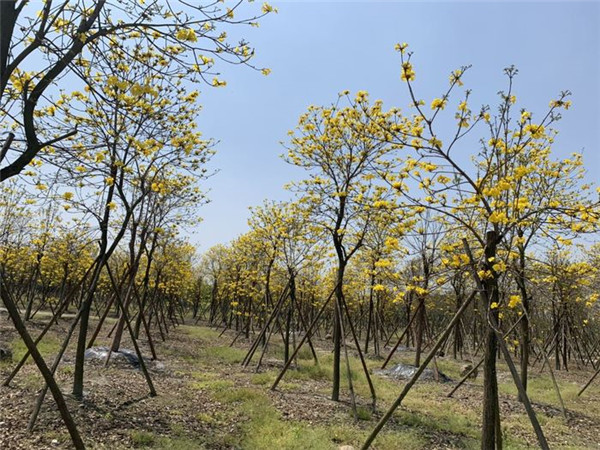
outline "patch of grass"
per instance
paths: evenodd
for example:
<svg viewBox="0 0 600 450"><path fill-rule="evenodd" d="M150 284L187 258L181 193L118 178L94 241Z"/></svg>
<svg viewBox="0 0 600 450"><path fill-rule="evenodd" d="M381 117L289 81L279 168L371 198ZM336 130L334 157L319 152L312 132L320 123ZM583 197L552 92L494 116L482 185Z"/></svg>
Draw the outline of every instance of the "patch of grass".
<svg viewBox="0 0 600 450"><path fill-rule="evenodd" d="M533 401L549 404L558 404L558 400L550 377L549 375L541 375L543 376L529 377L527 391L530 398ZM499 393L517 396L517 389L511 377L499 383ZM560 389L564 399L564 389Z"/></svg>
<svg viewBox="0 0 600 450"><path fill-rule="evenodd" d="M172 423L170 427L171 431L171 433L175 436L182 437L180 436L185 436L186 432L186 430L183 424L179 423Z"/></svg>
<svg viewBox="0 0 600 450"><path fill-rule="evenodd" d="M274 370L261 373L253 374L250 378L250 382L255 385L264 386L269 386L273 383L277 376L277 374Z"/></svg>
<svg viewBox="0 0 600 450"><path fill-rule="evenodd" d="M268 396L260 390L252 388L242 387L224 392L220 398L222 402L234 405L234 409L239 416L240 432L236 436L232 435L224 436L222 444L233 447L251 450L260 450L268 448L285 449L312 449L333 448L330 446L324 446L323 442L328 442L328 438L323 431L316 433L303 424L290 422L282 420L279 413L272 405Z"/></svg>
<svg viewBox="0 0 600 450"><path fill-rule="evenodd" d="M213 347L209 347L202 349L200 358L207 358L210 362L217 363L221 363L236 364L241 363L247 352L248 351L237 348L225 346L217 346Z"/></svg>
<svg viewBox="0 0 600 450"><path fill-rule="evenodd" d="M315 426L303 421L293 421L283 420L278 412L273 406L268 396L261 390L249 387L242 387L228 390L222 393L219 398L224 403L232 405L229 410L233 409L238 415L237 421L240 426L239 432L222 436L218 444L224 446L254 450L271 449L302 450L306 449L323 450L334 450L345 444L358 446L366 440L370 427L364 430L352 423L348 424L325 426ZM389 450L401 448L410 450L427 448L425 440L417 433L411 430L383 432L378 439L377 449ZM364 420L371 420L371 414L367 408L359 408L359 416Z"/></svg>
<svg viewBox="0 0 600 450"><path fill-rule="evenodd" d="M71 442L69 435L66 431L50 430L41 432L43 433L44 440L48 442L48 446L52 441L56 441L60 444L67 444Z"/></svg>
<svg viewBox="0 0 600 450"><path fill-rule="evenodd" d="M477 421L473 421L470 417L459 414L455 411L443 409L438 413L434 412L430 407L424 410L400 410L395 414L400 423L408 426L420 428L427 432L436 432L441 431L458 435L470 436L475 438L478 432Z"/></svg>
<svg viewBox="0 0 600 450"><path fill-rule="evenodd" d="M286 422L272 418L268 420L261 418L260 429L250 430L242 441L242 448L250 450L275 449L300 450L310 449L313 450L336 449L338 447L332 443L328 435L328 430L322 428L312 429L301 423Z"/></svg>
<svg viewBox="0 0 600 450"><path fill-rule="evenodd" d="M358 420L368 421L372 419L372 414L370 409L362 406L358 406L357 409L357 416Z"/></svg>
<svg viewBox="0 0 600 450"><path fill-rule="evenodd" d="M298 352L297 357L300 360L313 360L313 356L309 346L305 344Z"/></svg>
<svg viewBox="0 0 600 450"><path fill-rule="evenodd" d="M205 389L213 393L219 393L227 391L231 389L235 384L229 380L213 379L211 380L192 382L190 385L195 389Z"/></svg>
<svg viewBox="0 0 600 450"><path fill-rule="evenodd" d="M204 424L211 426L216 426L225 423L229 415L221 412L217 411L212 414L204 413L199 413L195 416L198 421Z"/></svg>
<svg viewBox="0 0 600 450"><path fill-rule="evenodd" d="M362 429L351 424L339 424L341 425L322 426L313 428L305 425L301 426L296 432L292 431L292 435L296 440L293 442L280 441L284 446L278 448L302 449L307 448L320 450L331 449L337 449L343 445L350 445L356 448L360 448L365 441L370 432L370 427L366 429ZM420 450L429 448L427 440L416 431L408 429L397 431L398 430L387 430L381 431L372 447L381 450ZM305 443L305 448L301 445Z"/></svg>
<svg viewBox="0 0 600 450"><path fill-rule="evenodd" d="M443 432L475 439L479 437L479 411L470 410L458 400L443 398L448 386L432 382L416 383L404 400L401 406L395 413L396 420L402 425L416 428L425 434ZM395 381L375 376L373 380L377 394L379 405L387 405L392 403L400 393L404 385L403 381ZM368 391L364 377L360 377L356 384L357 392L361 395L368 395Z"/></svg>
<svg viewBox="0 0 600 450"><path fill-rule="evenodd" d="M309 407L319 408L319 395L307 406L300 402L292 408L293 415L283 416L272 401L294 390L331 396L332 354L328 349L318 349L319 365L313 363L311 350L305 345L298 356L298 366L287 371L275 395L267 392L280 370L272 365L264 366L262 374L243 369L238 365L251 344L238 339L235 347L228 346L233 338L231 334L219 338L220 331L205 327L183 326L177 328L179 334L171 336L176 345L163 343L161 353L180 361L184 360L175 376L192 389L202 389L204 393L192 392L194 398L210 397L220 402L220 406L200 410L175 394L160 396L155 400L165 407L160 417L171 426L167 436L149 431L126 430L122 447L184 450L214 448L249 449L295 449L336 450L343 445L350 445L357 449L363 444L378 418L397 397L406 382L371 375L377 394L378 413L374 416L366 405L370 398L369 387L358 358L351 353L350 360L355 391L362 406L358 407L359 421L355 421L349 405L343 405L327 416L326 422L301 420L294 411ZM455 400L444 397L452 385L418 381L372 446L378 450L427 449L442 445L451 448L478 449L480 445L481 406L469 398L472 394L480 398L481 375L476 381L469 381ZM529 391L533 402L551 405L557 410L544 414L548 409L534 406L551 445L563 448L586 448L590 446L590 435L578 436L563 420L558 411L559 406L547 371L540 375L537 371L530 371ZM498 361L500 393L513 407L503 409L502 422L505 447L511 449L536 448L536 441L529 422L516 401L516 390L504 364ZM589 375L587 371L556 372L567 409L594 419L600 415L600 382L595 382L581 398L576 394ZM438 369L457 381L461 367L467 363L447 358L438 358ZM18 377L17 385L39 388L42 378L30 367ZM42 353L52 359L63 337L50 334L42 345ZM283 345L274 334L265 359L283 360ZM342 358L342 398L348 401L348 388L345 360ZM414 352L400 352L393 358L410 364L414 363ZM196 421L203 431L197 433L182 420L184 415ZM17 341L12 348L15 360L25 352L24 346ZM379 368L383 361L371 358L366 361L369 369ZM72 375L72 364L59 367L60 375ZM70 438L65 434L58 440L66 445ZM102 419L113 421L112 413L106 412ZM0 367L12 368L13 363L9 361Z"/></svg>
<svg viewBox="0 0 600 450"><path fill-rule="evenodd" d="M70 365L63 365L65 366L60 366L59 369L60 372L66 375L73 375L74 371L74 366Z"/></svg>
<svg viewBox="0 0 600 450"><path fill-rule="evenodd" d="M303 387L301 383L298 383L286 381L281 381L278 386L278 389L284 391L290 391L299 390ZM270 388L270 384L268 387Z"/></svg>
<svg viewBox="0 0 600 450"><path fill-rule="evenodd" d="M427 440L416 430L409 429L393 430L388 429L381 432L373 444L373 448L380 450L394 450L398 449L407 450L420 450L429 448ZM327 427L325 429L332 443L336 444L335 449L340 445L351 445L356 448L360 448L370 433L370 427L366 430L362 430L350 425L340 425L342 426Z"/></svg>
<svg viewBox="0 0 600 450"><path fill-rule="evenodd" d="M130 436L133 447L149 447L154 445L156 438L154 434L150 432L142 430L133 430Z"/></svg>
<svg viewBox="0 0 600 450"><path fill-rule="evenodd" d="M259 390L251 388L238 388L236 389L231 389L224 392L221 398L224 402L233 403L239 402L243 403L244 408L252 410L253 413L255 409L259 409L267 406L268 404L270 407L270 402L267 396Z"/></svg>
<svg viewBox="0 0 600 450"><path fill-rule="evenodd" d="M212 424L216 423L216 421L214 417L209 414L205 413L199 413L194 417L200 422L211 425Z"/></svg>
<svg viewBox="0 0 600 450"><path fill-rule="evenodd" d="M218 374L214 372L206 371L207 370L203 370L199 371L195 371L189 372L189 374L193 379L201 381L214 380L219 378Z"/></svg>
<svg viewBox="0 0 600 450"><path fill-rule="evenodd" d="M56 355L60 349L62 342L61 343L58 337L51 334L47 334L37 345L38 350L45 358ZM16 338L11 342L12 360L16 363L20 361L27 351L27 348L24 343L20 338ZM28 364L33 364L32 359L28 357Z"/></svg>
<svg viewBox="0 0 600 450"><path fill-rule="evenodd" d="M513 427L504 420L503 421L502 426L504 443L504 447L511 450L524 450L526 449L537 448L537 446L528 445L528 443L520 437L531 429L531 425L526 431L524 425L529 425L529 422L526 423L521 420L520 426L522 424L523 429ZM475 449L479 448L481 442L476 442L473 448Z"/></svg>
<svg viewBox="0 0 600 450"><path fill-rule="evenodd" d="M181 330L190 337L206 341L214 341L218 339L220 331L211 328L205 327L186 325L182 325L177 329Z"/></svg>
<svg viewBox="0 0 600 450"><path fill-rule="evenodd" d="M374 444L374 448L381 450L393 450L397 449L410 450L420 450L430 448L428 441L415 430L401 430L403 431L386 432L382 432L378 437ZM365 433L363 439L358 443L359 447L366 440L367 434Z"/></svg>
<svg viewBox="0 0 600 450"><path fill-rule="evenodd" d="M11 358L10 360L6 359L8 360L1 360L0 363L0 371L3 372L6 370L7 371L11 371L11 369L14 365L14 364Z"/></svg>
<svg viewBox="0 0 600 450"><path fill-rule="evenodd" d="M294 450L309 449L327 449L332 448L329 440L324 430L314 430L301 423L281 420L279 413L271 404L270 399L264 394L253 389L243 388L226 396L228 400L241 403L238 407L242 413L249 420L242 425L242 434L239 447L250 450L260 450L269 448Z"/></svg>
<svg viewBox="0 0 600 450"><path fill-rule="evenodd" d="M532 401L552 405L559 407L559 402L551 378L549 374L543 374L541 375L535 374L529 378L527 390L529 396ZM566 402L576 402L579 398L577 394L581 388L581 385L570 381L560 380L559 377L561 373L555 372L562 398ZM504 381L499 383L499 392L512 395L517 395L517 390L514 383L510 377ZM594 395L593 390L589 389L589 394Z"/></svg>
<svg viewBox="0 0 600 450"><path fill-rule="evenodd" d="M205 449L206 445L202 441L186 438L179 438L163 437L158 439L153 447L158 449L165 450L198 450Z"/></svg>
<svg viewBox="0 0 600 450"><path fill-rule="evenodd" d="M461 373L463 366L469 363L465 362L461 362L449 359L437 359L437 366L439 371L440 371L453 380L459 381L462 378ZM429 368L433 369L433 363L429 364Z"/></svg>
<svg viewBox="0 0 600 450"><path fill-rule="evenodd" d="M323 364L315 365L311 363L307 365L299 364L298 369L290 368L283 377L292 380L332 380L333 374L332 366L329 364Z"/></svg>
<svg viewBox="0 0 600 450"><path fill-rule="evenodd" d="M584 381L577 383L568 378L569 374L559 371L555 371L555 375L566 409L580 413L590 417L598 417L600 414L600 404L592 399L597 399L600 394L600 383L594 382L581 397L577 395L583 385ZM540 374L533 373L528 381L528 394L532 402L549 405L557 409L557 413L560 409L560 403L553 385L550 375L546 373ZM516 397L517 393L516 387L510 378L507 378L499 383L499 390L501 393ZM584 380L590 376L586 373L581 375L581 379Z"/></svg>

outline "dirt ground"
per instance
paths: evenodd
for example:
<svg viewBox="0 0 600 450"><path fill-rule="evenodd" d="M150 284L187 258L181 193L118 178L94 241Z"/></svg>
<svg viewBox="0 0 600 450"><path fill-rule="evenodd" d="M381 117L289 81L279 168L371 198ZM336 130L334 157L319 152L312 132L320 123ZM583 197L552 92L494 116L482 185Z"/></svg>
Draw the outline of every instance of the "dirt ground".
<svg viewBox="0 0 600 450"><path fill-rule="evenodd" d="M161 364L151 371L158 396L150 398L147 384L139 370L121 365L105 367L100 363L86 363L85 398L81 403L66 394L68 403L87 446L94 449L152 448L189 449L338 448L346 444L358 448L402 388L403 383L372 375L379 397L376 412L371 412L368 388L356 357L352 356L353 382L357 393L359 419L354 419L346 385L341 403L329 400L331 385L329 342L321 340L316 343L320 364L315 366L308 351L301 351L297 368L291 369L276 392L268 389L283 365L280 344L273 343L258 372L255 363L244 369L240 363L251 343L239 338L232 347L235 333L215 331L204 326L185 325L172 329L164 342L157 338L157 351ZM446 396L454 383L419 382L375 443L373 448L390 449L478 448L482 393L480 379L466 384L451 399ZM591 368L557 373L567 411L567 419L563 418L559 403L548 377L539 366L531 370L530 390L535 409L552 448L600 448L600 379L580 398L575 394L592 373ZM26 431L29 415L42 382L34 365L28 362L9 387L0 387L0 449L35 449L70 448L68 435L49 394L33 432ZM536 441L522 405L516 400L509 373L502 366L499 375L505 448L537 448ZM13 348L13 361L0 362L0 379L6 378L24 351L10 323L3 315L0 319L0 347ZM69 324L68 319L51 331L40 347L47 360L51 362ZM64 393L70 393L73 373L73 343L59 367L57 377ZM438 367L456 381L463 363L449 358L438 358ZM44 320L36 319L28 326L33 335L40 333ZM370 357L367 363L372 370L381 364L381 359ZM108 339L104 332L97 345L107 345ZM410 361L411 353L403 353L398 359ZM141 340L143 353L148 354L145 341Z"/></svg>

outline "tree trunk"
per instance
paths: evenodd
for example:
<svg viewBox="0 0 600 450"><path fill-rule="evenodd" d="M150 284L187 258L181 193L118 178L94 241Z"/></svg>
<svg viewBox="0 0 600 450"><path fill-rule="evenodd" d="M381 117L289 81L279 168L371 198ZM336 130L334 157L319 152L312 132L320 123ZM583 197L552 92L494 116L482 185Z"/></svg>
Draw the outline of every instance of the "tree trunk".
<svg viewBox="0 0 600 450"><path fill-rule="evenodd" d="M483 373L484 375L483 392L484 390L481 446L482 450L502 449L502 439L501 435L496 364L498 344L496 333L490 324L498 322L498 308L499 298L497 274L492 267L496 254L497 234L494 230L486 232L486 241L484 249L484 259L480 267L485 272L485 276L480 277L471 251L467 241L463 237L463 244L470 261L470 269L479 290L482 308L482 315L485 332Z"/></svg>
<svg viewBox="0 0 600 450"><path fill-rule="evenodd" d="M369 341L372 328L373 318L373 314L374 304L373 299L375 280L375 276L371 274L371 279L369 293L369 308L368 315L366 332L365 347L365 354L369 353L368 352Z"/></svg>
<svg viewBox="0 0 600 450"><path fill-rule="evenodd" d="M82 399L83 395L84 373L84 357L87 344L87 333L89 325L89 317L96 287L102 270L106 261L104 253L99 258L99 262L95 269L89 289L85 299L82 301L81 310L81 318L76 351L73 388L72 395L78 399ZM105 251L101 250L102 254Z"/></svg>
<svg viewBox="0 0 600 450"><path fill-rule="evenodd" d="M530 332L529 315L530 311L528 295L526 286L525 265L525 249L521 244L519 247L519 267L517 277L517 282L520 292L522 305L524 312L524 316L521 321L520 330L521 340L520 344L521 348L521 359L520 363L521 367L520 376L525 393L527 390L528 374L528 370L530 355ZM523 237L523 231L518 231L519 238ZM519 401L523 402L523 399L519 393Z"/></svg>
<svg viewBox="0 0 600 450"><path fill-rule="evenodd" d="M497 277L491 267L496 255L496 234L493 230L486 233L486 245L484 250L485 260L482 268L487 271L492 271L493 276L488 276L482 281L484 289L482 297L486 329L485 344L485 353L483 366L484 386L482 433L481 450L489 450L502 447L501 438L498 391L496 365L498 345L496 334L491 325L487 315L492 315L494 324L498 322L498 309L499 297Z"/></svg>
<svg viewBox="0 0 600 450"><path fill-rule="evenodd" d="M344 337L341 332L341 324L340 324L343 295L343 280L345 267L345 263L340 259L337 274L337 283L335 291L334 318L334 331L333 329L334 347L333 374L332 399L334 401L339 401L340 381L340 368L341 346L341 341Z"/></svg>
<svg viewBox="0 0 600 450"><path fill-rule="evenodd" d="M420 360L422 351L423 342L423 338L425 330L425 299L420 295L417 300L417 309L415 313L417 314L416 321L416 330L415 335L416 339L415 358L415 365L417 368L420 364Z"/></svg>

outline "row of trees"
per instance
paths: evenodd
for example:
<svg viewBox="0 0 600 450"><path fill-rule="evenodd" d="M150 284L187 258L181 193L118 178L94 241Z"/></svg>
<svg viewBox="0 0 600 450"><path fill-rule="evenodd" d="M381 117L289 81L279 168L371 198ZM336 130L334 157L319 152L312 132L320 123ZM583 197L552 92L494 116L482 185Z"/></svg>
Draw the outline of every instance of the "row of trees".
<svg viewBox="0 0 600 450"><path fill-rule="evenodd" d="M225 247L219 246L206 253L203 263L206 279L212 286L210 321L250 333L253 327L261 331L243 363L248 364L260 344L267 345L266 336L279 331L285 344L286 367L274 384L274 389L290 363L290 334L305 332L295 351L316 332L330 333L334 344L332 400L339 400L342 360L349 354L345 336L349 336L360 356L375 404L375 394L363 356L371 344L378 353L384 344L405 342L416 348L415 364L424 368L443 344L452 348L453 355L481 350L484 382L482 449L501 447L496 363L500 352L508 365L542 447L548 446L527 396L527 372L532 355L541 360L553 356L555 369L568 368L573 361L596 367L596 303L598 296L597 248L588 244L598 229L600 191L587 184L581 155L573 153L569 158L557 159L551 153L556 133L552 127L570 105L569 92L562 92L540 117L523 108L517 110L513 84L517 69L505 69L509 87L500 93L496 111L486 106L472 111L469 89L456 100L452 112L447 113L469 67L451 72L447 90L428 103L416 97L414 85L415 73L406 44L398 45L402 79L408 87L409 113L396 108L385 110L381 101L371 102L363 90L352 97L344 91L332 107L310 107L290 134L285 160L306 170L307 178L288 187L298 196L292 204L267 204L254 210L250 221L251 231ZM367 448L411 387L410 382L366 443ZM520 368L513 362L512 349L518 353ZM484 129L483 137L476 139L473 131ZM348 375L350 395L354 401L352 382Z"/></svg>
<svg viewBox="0 0 600 450"><path fill-rule="evenodd" d="M449 316L458 309L474 285L469 276L469 261L463 252L459 238L439 222L433 220L434 233L418 227L415 222L415 231L407 233L388 227L373 229L347 268L347 279L344 284L344 298L361 341L362 352L387 357L385 349L395 343L403 327L412 322L402 335L401 343L415 349L415 364L419 366L425 341L442 331ZM235 329L247 337L260 330L269 318L282 295L293 294L303 317L294 318L290 327L280 322L281 332L303 332L337 284L337 271L330 262L334 256L325 239L302 215L297 204L268 203L253 211L251 231L226 245L217 245L205 253L199 262L199 275L205 287L197 315L213 324ZM556 352L555 367L568 369L571 361L596 367L595 349L582 349L593 343L597 325L597 261L598 245L572 246L555 242L527 255L529 300L535 299L535 306L528 311L529 320L535 322L534 335L526 335L530 348L551 335L554 342L545 342ZM516 253L511 255L501 250L496 269L506 265L500 278L500 302L493 307L499 310L501 322L511 324L517 320L520 326L524 320L519 274L520 262ZM447 340L445 352L456 358L467 359L481 346L481 324L477 306L473 305ZM315 332L323 338L333 330L333 309L328 309ZM522 352L522 328L514 328L507 340L515 351ZM278 221L278 226L259 223L257 214ZM298 308L292 304L285 307L284 317ZM286 224L294 224L294 233L290 234ZM269 240L262 237L267 229ZM290 249L296 258L290 260Z"/></svg>

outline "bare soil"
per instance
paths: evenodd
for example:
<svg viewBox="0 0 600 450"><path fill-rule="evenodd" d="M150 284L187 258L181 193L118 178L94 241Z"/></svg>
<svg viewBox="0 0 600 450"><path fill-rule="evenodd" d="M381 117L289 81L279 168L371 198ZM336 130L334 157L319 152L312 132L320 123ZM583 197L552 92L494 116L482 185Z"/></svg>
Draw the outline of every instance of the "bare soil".
<svg viewBox="0 0 600 450"><path fill-rule="evenodd" d="M276 409L277 421L296 424L307 429L331 429L331 435L322 448L336 448L345 444L357 446L373 427L402 387L402 382L378 381L378 385L385 386L377 411L358 421L352 417L349 399L333 403L329 398L330 381L324 376L293 377L277 391L268 390L276 373L283 365L276 352L269 354L258 374L254 366L244 369L239 363L240 357L249 346L248 340L240 339L230 348L235 334L228 331L221 336L205 327L189 325L171 329L165 342L157 338L157 351L164 368L151 372L158 396L150 397L142 372L133 368L87 363L86 368L85 398L81 403L69 395L72 379L73 343L58 369L57 377L82 435L88 447L117 449L139 447L194 449L262 448L245 440L252 414L240 409L240 401L231 400L231 392L267 396L267 407ZM407 401L385 429L413 433L420 439L410 448L477 448L478 423L440 424L435 421L462 415L479 417L482 393L478 380L466 384L449 400L445 395L454 386L425 382L412 394L414 402ZM0 450L70 448L68 435L49 394L46 399L35 428L30 434L27 430L29 416L42 382L35 366L28 362L9 387L0 386ZM552 448L599 448L600 424L599 389L594 385L585 395L571 402L567 393L567 418L566 422L556 401L533 401ZM505 433L509 436L505 448L537 448L536 442L522 406L511 393L501 394L501 407ZM562 385L575 389L586 381L593 372L585 369L557 374ZM0 346L9 346L19 339L11 325L3 315L0 319ZM68 325L68 318L49 333L48 342L58 345ZM355 429L360 433L354 442L344 442L344 433L340 439L335 429ZM14 362L0 362L0 377L3 381L14 366ZM37 318L28 326L34 337L42 328L44 320ZM320 355L327 355L329 344L321 340L316 343ZM359 408L368 411L369 397L359 395ZM55 353L50 343L45 356L50 364ZM500 383L510 383L509 374L503 371L499 375ZM459 371L462 363L448 360L446 365ZM450 410L450 416L436 416L435 410ZM108 339L104 333L97 344L106 346ZM375 367L382 361L372 358L368 365ZM146 343L141 339L142 350L148 355ZM17 361L18 348L12 358ZM389 445L374 448L395 448Z"/></svg>

